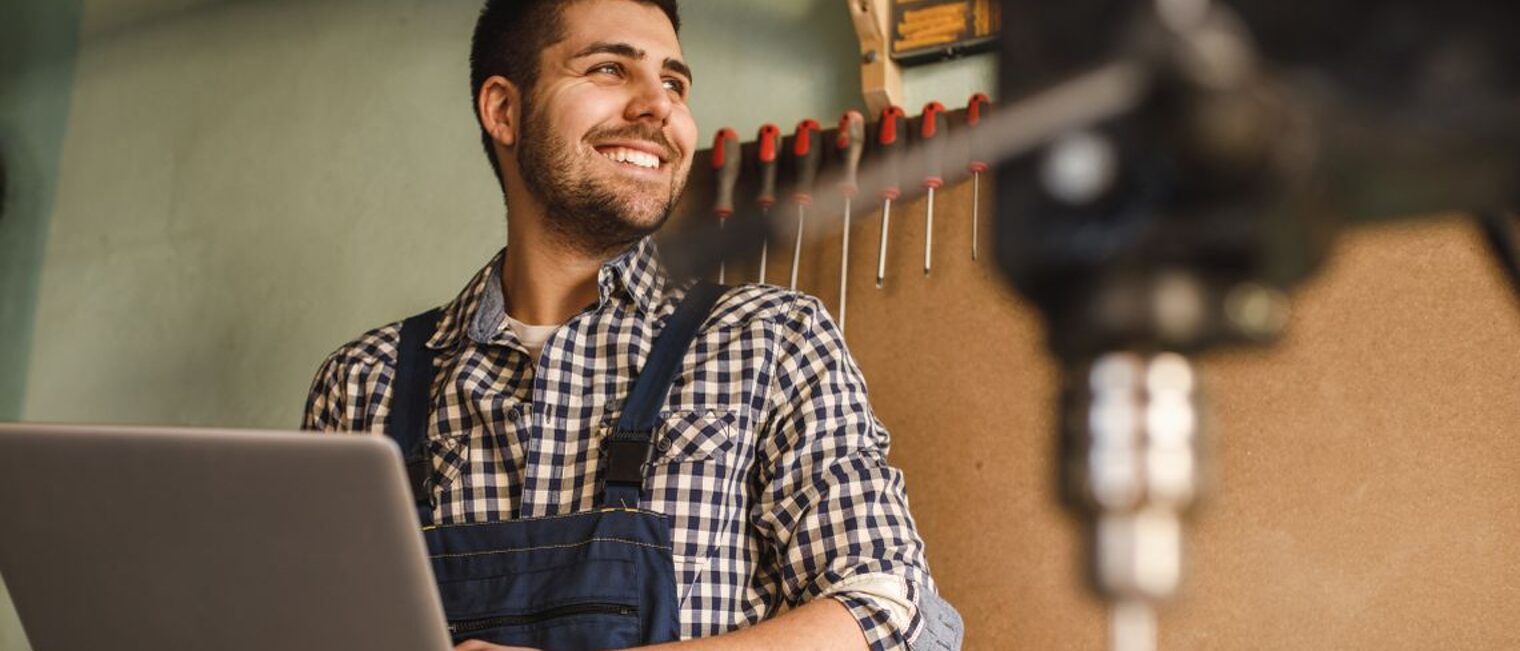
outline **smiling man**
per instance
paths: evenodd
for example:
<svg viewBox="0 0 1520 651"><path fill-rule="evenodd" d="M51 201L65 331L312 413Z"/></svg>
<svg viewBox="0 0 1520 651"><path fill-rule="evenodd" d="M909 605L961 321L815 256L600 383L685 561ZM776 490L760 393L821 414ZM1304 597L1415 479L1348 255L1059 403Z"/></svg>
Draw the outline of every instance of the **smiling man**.
<svg viewBox="0 0 1520 651"><path fill-rule="evenodd" d="M885 463L889 437L870 410L863 381L835 326L817 299L763 284L725 288L667 278L652 240L684 189L698 134L687 101L694 77L680 50L676 0L490 0L476 25L471 58L471 86L487 154L505 195L510 243L444 307L367 333L327 358L313 385L304 424L308 429L384 433L402 444L447 617L459 649L537 648L552 651L670 646L681 649L957 649L960 619L936 594L908 508L901 473Z"/></svg>

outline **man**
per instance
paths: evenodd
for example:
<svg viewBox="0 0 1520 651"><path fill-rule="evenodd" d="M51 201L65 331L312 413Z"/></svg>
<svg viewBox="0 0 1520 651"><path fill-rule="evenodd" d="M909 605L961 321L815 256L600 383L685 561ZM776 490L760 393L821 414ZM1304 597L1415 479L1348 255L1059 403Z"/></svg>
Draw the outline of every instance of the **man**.
<svg viewBox="0 0 1520 651"><path fill-rule="evenodd" d="M506 195L510 247L485 266L454 301L435 312L371 331L331 355L316 377L307 406L307 429L385 432L416 450L420 512L458 649L547 648L623 648L666 642L679 649L944 649L959 644L959 619L937 596L906 503L901 474L884 462L889 438L869 409L860 373L818 300L762 284L724 290L675 282L663 273L651 235L665 222L684 187L698 135L687 101L693 75L681 56L676 0L489 0L476 27L471 54L472 88L486 151Z"/></svg>

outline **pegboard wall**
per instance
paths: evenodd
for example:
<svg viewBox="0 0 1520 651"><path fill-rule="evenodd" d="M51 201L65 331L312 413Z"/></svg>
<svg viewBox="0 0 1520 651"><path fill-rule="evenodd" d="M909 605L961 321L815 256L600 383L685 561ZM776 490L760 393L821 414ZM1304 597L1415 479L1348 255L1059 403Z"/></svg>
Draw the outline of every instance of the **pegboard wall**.
<svg viewBox="0 0 1520 651"><path fill-rule="evenodd" d="M1213 484L1186 532L1187 575L1181 597L1161 612L1161 648L1169 651L1235 649L1520 649L1520 351L1520 310L1472 224L1453 218L1395 224L1346 233L1320 276L1294 294L1294 315L1285 340L1270 349L1219 354L1202 360L1202 374L1211 416ZM938 197L933 274L923 275L924 200L901 201L894 210L886 283L875 287L880 201L859 199L852 222L847 342L866 375L873 407L894 436L891 461L906 472L911 504L941 590L967 619L967 649L1102 649L1106 643L1106 616L1082 586L1082 541L1076 524L1057 504L1054 479L1056 368L1043 350L1041 327L1032 309L1010 294L991 256L990 187L984 187L980 260L971 260L971 186L967 181L944 189ZM841 239L838 232L808 241L801 257L799 289L816 295L837 315ZM681 212L707 219L713 180L705 157L699 156ZM791 260L791 239L772 241L768 282L786 285ZM735 259L728 268L729 283L755 281L756 261ZM795 207L782 200L776 218L794 220ZM737 198L753 198L746 168Z"/></svg>

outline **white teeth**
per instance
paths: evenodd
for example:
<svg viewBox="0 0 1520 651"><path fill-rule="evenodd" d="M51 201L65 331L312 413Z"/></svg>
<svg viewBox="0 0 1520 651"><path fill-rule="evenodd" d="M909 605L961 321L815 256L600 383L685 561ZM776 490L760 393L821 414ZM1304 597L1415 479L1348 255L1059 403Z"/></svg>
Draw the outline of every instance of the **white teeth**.
<svg viewBox="0 0 1520 651"><path fill-rule="evenodd" d="M608 158L616 162L625 163L649 169L657 169L660 165L659 157L648 153L624 148L616 148L602 153Z"/></svg>

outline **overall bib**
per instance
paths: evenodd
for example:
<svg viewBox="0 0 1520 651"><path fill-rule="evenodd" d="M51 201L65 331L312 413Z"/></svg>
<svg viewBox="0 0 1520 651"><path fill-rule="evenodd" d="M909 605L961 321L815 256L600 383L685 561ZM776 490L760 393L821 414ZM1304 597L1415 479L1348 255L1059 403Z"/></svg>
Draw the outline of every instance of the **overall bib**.
<svg viewBox="0 0 1520 651"><path fill-rule="evenodd" d="M426 479L433 471L426 451L434 354L424 345L437 328L438 310L410 318L403 324L389 433L403 450L433 570L454 643L470 639L551 651L595 651L626 648L678 640L678 614L669 516L639 509L656 424L683 356L724 288L703 282L693 287L660 334L605 447L603 479L594 510L569 515L474 524L432 526L433 506Z"/></svg>

